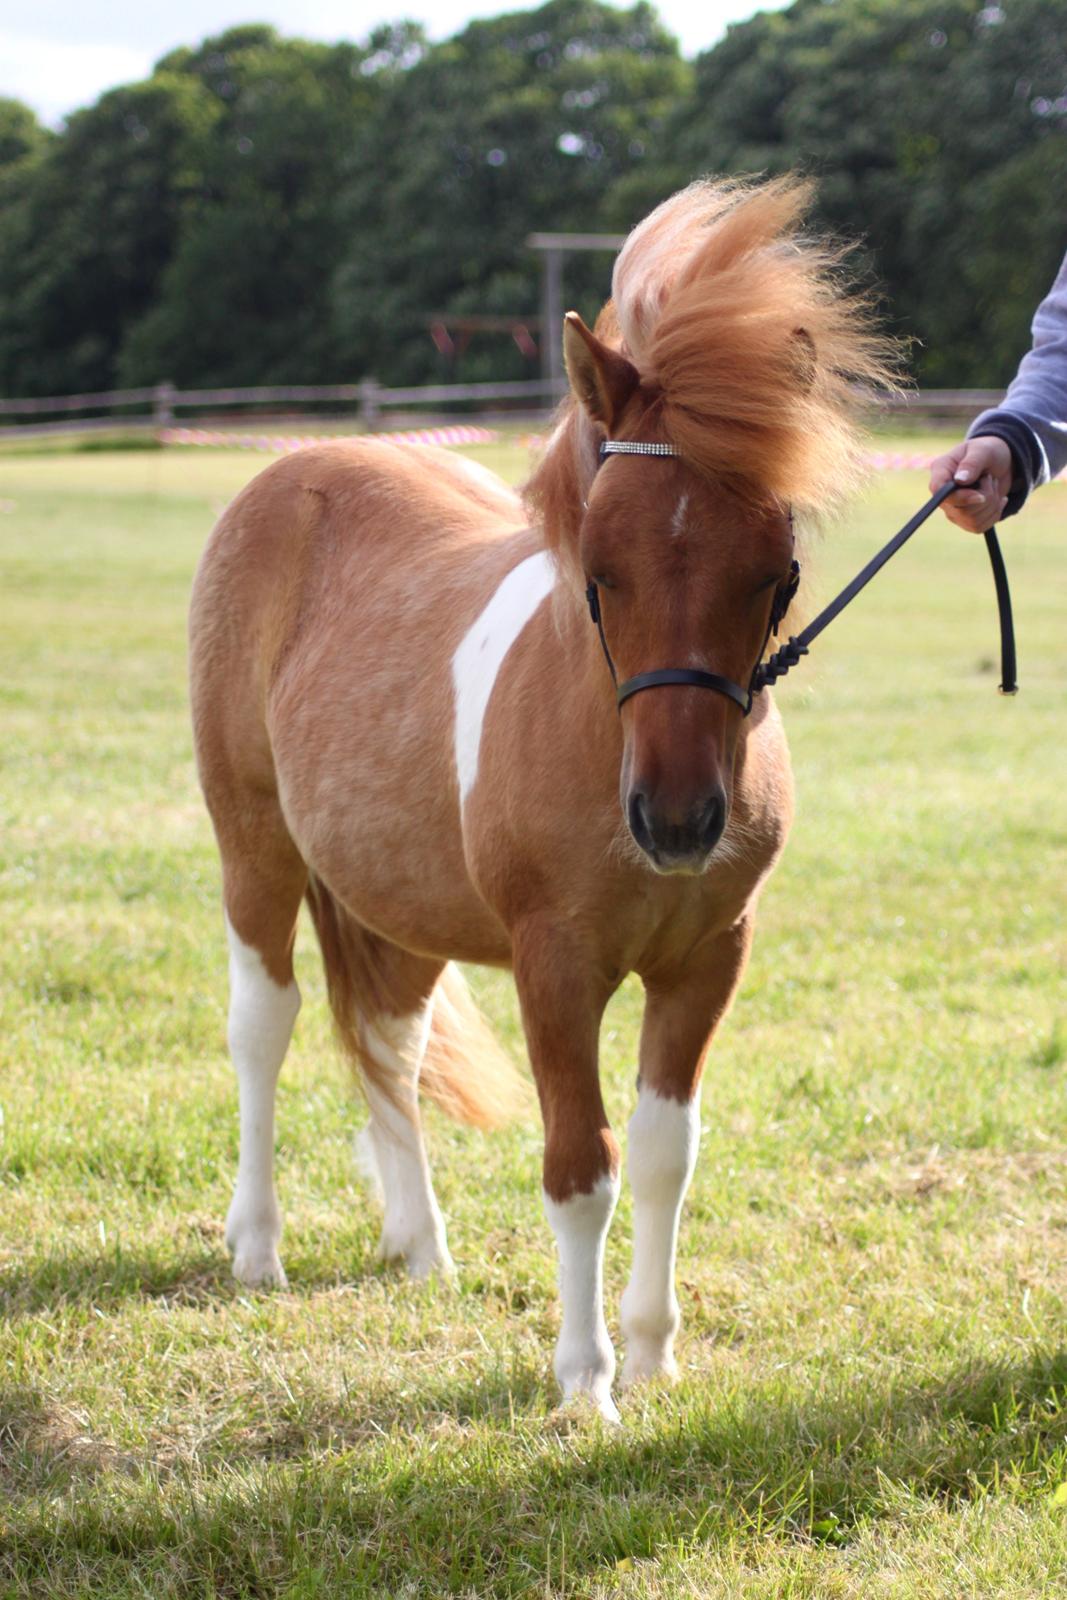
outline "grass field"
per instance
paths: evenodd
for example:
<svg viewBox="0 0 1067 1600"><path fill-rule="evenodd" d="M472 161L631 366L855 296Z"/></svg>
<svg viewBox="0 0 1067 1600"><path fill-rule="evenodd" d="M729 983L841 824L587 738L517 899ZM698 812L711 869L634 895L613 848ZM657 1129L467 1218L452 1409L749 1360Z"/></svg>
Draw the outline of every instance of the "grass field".
<svg viewBox="0 0 1067 1600"><path fill-rule="evenodd" d="M682 1227L680 1385L626 1396L622 1430L558 1416L549 1366L558 1313L534 1122L488 1139L430 1119L431 1158L459 1272L455 1286L414 1286L372 1263L378 1216L355 1173L350 1145L361 1115L333 1049L314 943L304 928L298 965L306 1002L280 1090L278 1158L290 1291L255 1295L232 1285L220 1230L237 1158L235 1093L224 1049L226 982L215 851L196 787L185 708L184 614L191 572L216 511L263 460L239 453L49 453L0 456L0 802L4 920L0 1106L0 1595L145 1597L346 1596L1056 1596L1067 1586L1067 1013L1063 916L1067 878L1067 486L1046 488L1004 538L1016 599L1022 694L997 698L995 607L983 549L941 520L921 533L779 692L798 774L798 825L765 899L752 963L705 1080L702 1154ZM830 592L925 496L921 473L886 474L824 549L814 598ZM609 1109L620 1132L629 1112L641 994L628 984L611 1007L603 1041ZM510 983L484 974L477 992L504 1041L523 1054ZM609 1323L626 1274L629 1214L625 1192L608 1250ZM471 452L517 475L518 451Z"/></svg>

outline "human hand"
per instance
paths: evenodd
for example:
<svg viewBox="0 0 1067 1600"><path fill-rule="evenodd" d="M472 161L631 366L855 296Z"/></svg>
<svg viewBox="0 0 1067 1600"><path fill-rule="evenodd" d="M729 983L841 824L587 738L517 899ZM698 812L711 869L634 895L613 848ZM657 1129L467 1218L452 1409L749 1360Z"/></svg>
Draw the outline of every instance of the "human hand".
<svg viewBox="0 0 1067 1600"><path fill-rule="evenodd" d="M995 436L979 436L962 442L935 460L931 466L930 493L934 492L951 479L973 483L973 488L959 491L944 502L941 508L950 520L967 531L981 533L994 525L1002 514L1014 476L1014 464L1011 451L1006 442Z"/></svg>

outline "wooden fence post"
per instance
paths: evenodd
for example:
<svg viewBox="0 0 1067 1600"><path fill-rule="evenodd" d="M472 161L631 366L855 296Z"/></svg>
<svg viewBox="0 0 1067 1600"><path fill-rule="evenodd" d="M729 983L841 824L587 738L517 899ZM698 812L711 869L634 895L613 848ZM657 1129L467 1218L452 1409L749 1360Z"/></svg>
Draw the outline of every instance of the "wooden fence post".
<svg viewBox="0 0 1067 1600"><path fill-rule="evenodd" d="M366 432L374 432L380 420L381 408L378 397L381 386L375 378L366 378L359 384L359 415Z"/></svg>
<svg viewBox="0 0 1067 1600"><path fill-rule="evenodd" d="M171 428L174 423L174 408L176 389L172 381L166 380L156 385L154 392L153 409L153 420L157 429Z"/></svg>

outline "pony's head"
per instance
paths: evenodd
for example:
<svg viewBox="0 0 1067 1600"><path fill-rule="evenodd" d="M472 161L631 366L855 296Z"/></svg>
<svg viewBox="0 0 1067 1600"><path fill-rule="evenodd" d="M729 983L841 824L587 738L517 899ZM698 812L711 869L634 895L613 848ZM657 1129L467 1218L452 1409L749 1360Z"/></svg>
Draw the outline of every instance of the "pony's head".
<svg viewBox="0 0 1067 1600"><path fill-rule="evenodd" d="M694 669L747 685L767 640L772 607L794 560L794 517L802 523L826 512L854 484L859 460L854 383L886 384L890 346L872 330L866 304L846 294L835 279L838 254L800 235L809 186L793 178L755 184L699 182L664 203L631 233L614 266L613 297L591 332L574 312L565 319L564 350L572 394L529 492L563 572L577 589L596 583L604 635L621 680L667 668ZM620 708L624 748L620 779L621 802L632 836L657 871L702 871L727 827L743 712L730 698L690 684L671 683L635 692ZM669 446L670 455L599 455L608 439Z"/></svg>

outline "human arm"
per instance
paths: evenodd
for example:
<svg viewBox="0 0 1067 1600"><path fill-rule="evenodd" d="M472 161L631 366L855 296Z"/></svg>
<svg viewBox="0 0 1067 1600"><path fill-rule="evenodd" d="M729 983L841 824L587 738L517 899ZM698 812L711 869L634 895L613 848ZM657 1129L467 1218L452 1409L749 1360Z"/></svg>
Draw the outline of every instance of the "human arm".
<svg viewBox="0 0 1067 1600"><path fill-rule="evenodd" d="M943 507L951 520L972 531L982 531L997 520L1019 511L1033 488L1046 482L1067 467L1067 257L1032 322L1033 345L1021 363L1001 406L980 414L969 428L967 439L932 463L931 492L953 476L973 483L973 488L952 497Z"/></svg>

